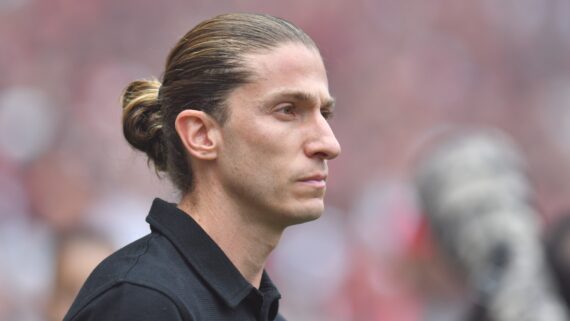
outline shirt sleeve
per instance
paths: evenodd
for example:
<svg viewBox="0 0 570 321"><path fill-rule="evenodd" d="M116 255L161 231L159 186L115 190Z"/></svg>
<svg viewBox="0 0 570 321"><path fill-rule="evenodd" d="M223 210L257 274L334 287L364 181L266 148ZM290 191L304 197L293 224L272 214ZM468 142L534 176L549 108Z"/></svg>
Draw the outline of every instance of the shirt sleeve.
<svg viewBox="0 0 570 321"><path fill-rule="evenodd" d="M189 320L182 317L178 308L173 300L158 290L138 285L128 283L124 283L110 289L88 303L77 315L73 316L70 320L77 321L127 321L131 320L144 321L176 321Z"/></svg>

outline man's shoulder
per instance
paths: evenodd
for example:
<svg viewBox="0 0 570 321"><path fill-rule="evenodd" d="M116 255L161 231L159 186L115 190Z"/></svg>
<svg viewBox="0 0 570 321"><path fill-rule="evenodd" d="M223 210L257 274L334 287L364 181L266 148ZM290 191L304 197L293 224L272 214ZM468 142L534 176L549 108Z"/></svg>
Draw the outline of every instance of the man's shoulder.
<svg viewBox="0 0 570 321"><path fill-rule="evenodd" d="M195 287L197 281L182 257L169 240L160 234L152 233L132 243L117 251L101 262L89 277L80 291L65 320L73 320L72 315L83 314L83 311L96 311L101 304L108 301L119 307L127 307L132 303L128 296L149 298L139 302L156 299L156 302L163 302L156 297L167 298L174 304L182 307L181 293L194 291L189 287ZM149 310L158 306L148 306Z"/></svg>
<svg viewBox="0 0 570 321"><path fill-rule="evenodd" d="M123 282L106 289L92 298L88 303L78 309L71 309L63 320L66 321L109 320L135 320L139 321L150 320L193 320L192 316L174 299L166 293L155 288L128 282Z"/></svg>

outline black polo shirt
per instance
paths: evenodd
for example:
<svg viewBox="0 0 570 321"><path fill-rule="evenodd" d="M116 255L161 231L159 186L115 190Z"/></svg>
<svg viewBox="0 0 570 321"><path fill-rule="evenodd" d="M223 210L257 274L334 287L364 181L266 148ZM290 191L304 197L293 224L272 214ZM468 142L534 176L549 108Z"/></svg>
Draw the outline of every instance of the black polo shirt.
<svg viewBox="0 0 570 321"><path fill-rule="evenodd" d="M278 302L280 294L264 271L259 290L254 287L244 278L219 247L191 217L172 204L155 198L147 220L151 227L151 233L116 252L102 262L89 277L63 321L110 320L164 321L177 320L230 320L234 321L261 320L285 321L278 313Z"/></svg>

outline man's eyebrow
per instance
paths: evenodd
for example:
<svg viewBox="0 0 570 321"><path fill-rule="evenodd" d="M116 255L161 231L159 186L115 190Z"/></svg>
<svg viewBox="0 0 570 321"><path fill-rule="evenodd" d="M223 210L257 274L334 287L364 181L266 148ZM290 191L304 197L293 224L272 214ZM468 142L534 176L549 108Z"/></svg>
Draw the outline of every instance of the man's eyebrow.
<svg viewBox="0 0 570 321"><path fill-rule="evenodd" d="M316 101L318 100L317 96L311 94L307 92L294 90L295 91L284 91L278 92L271 96L276 98L289 99L301 102L305 102ZM327 97L322 102L320 108L334 109L335 103L335 99L332 97Z"/></svg>

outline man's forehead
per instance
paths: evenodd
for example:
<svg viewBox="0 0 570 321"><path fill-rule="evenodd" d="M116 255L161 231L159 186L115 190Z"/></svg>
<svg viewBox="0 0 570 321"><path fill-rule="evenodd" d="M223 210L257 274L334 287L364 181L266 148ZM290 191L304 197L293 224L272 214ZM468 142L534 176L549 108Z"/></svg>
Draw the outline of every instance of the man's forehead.
<svg viewBox="0 0 570 321"><path fill-rule="evenodd" d="M250 76L252 81L256 81L272 79L281 77L305 75L308 73L322 73L326 76L324 64L319 52L313 48L309 48L300 44L290 43L286 43L277 47L262 51L256 51L244 54L242 62L245 68L253 72Z"/></svg>

